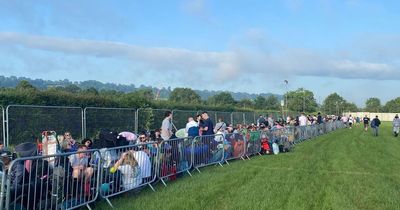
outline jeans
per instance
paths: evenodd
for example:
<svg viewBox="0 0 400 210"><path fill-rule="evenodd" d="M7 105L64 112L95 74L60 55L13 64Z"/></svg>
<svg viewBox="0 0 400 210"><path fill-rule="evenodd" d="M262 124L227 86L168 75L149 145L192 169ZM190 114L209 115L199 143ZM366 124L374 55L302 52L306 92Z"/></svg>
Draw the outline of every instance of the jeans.
<svg viewBox="0 0 400 210"><path fill-rule="evenodd" d="M372 131L373 129L373 134L374 136L378 136L379 127L373 127Z"/></svg>

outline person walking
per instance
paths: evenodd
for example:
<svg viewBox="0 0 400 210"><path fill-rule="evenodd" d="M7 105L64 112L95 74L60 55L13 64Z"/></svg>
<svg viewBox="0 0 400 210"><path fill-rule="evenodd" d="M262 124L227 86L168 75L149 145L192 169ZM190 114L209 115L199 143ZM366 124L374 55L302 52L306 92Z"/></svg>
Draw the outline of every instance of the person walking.
<svg viewBox="0 0 400 210"><path fill-rule="evenodd" d="M393 132L395 137L397 137L399 135L400 125L400 119L397 113L396 116L394 118L392 123L393 127Z"/></svg>
<svg viewBox="0 0 400 210"><path fill-rule="evenodd" d="M379 132L379 127L381 123L379 119L378 120L378 116L376 116L371 122L371 126L373 130L373 136L378 136Z"/></svg>
<svg viewBox="0 0 400 210"><path fill-rule="evenodd" d="M369 124L370 120L371 119L367 117L367 115L365 115L365 117L363 119L364 126L364 130L367 131L368 129Z"/></svg>

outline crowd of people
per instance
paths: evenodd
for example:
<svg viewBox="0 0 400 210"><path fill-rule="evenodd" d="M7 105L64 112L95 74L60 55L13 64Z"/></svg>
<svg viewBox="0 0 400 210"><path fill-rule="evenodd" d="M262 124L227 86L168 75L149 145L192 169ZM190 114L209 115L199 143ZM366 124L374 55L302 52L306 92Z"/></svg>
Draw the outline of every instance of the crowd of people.
<svg viewBox="0 0 400 210"><path fill-rule="evenodd" d="M365 133L366 131L367 133L369 127L371 127L373 136L377 137L378 135L379 137L379 128L381 124L381 122L378 115L377 115L371 120L366 114L364 117L360 118L359 116L355 116L355 117L350 114L349 116L343 115L343 116L339 118L345 125L349 127L349 129L352 129L354 125L359 126L362 122ZM392 128L393 134L396 138L399 134L400 128L400 119L398 115L399 114L396 114L392 121Z"/></svg>
<svg viewBox="0 0 400 210"><path fill-rule="evenodd" d="M275 119L272 115L265 116L260 115L256 122L248 125L242 124L233 125L227 123L220 117L215 125L207 112L203 112L199 115L189 117L185 128L177 130L172 122L173 114L167 111L159 129L135 133L130 131L116 132L105 129L101 130L97 139L84 138L79 144L72 136L71 132L67 131L62 135L58 135L53 131L42 131L42 139L36 143L29 142L18 145L14 148L14 152L0 146L0 152L2 160L2 166L0 176L9 173L8 180L11 196L10 202L19 203L24 206L37 207L41 200L56 199L55 203L61 203L72 206L89 200L93 198L96 185L95 174L101 169L101 191L104 196L129 190L155 180L154 174L172 180L176 178L176 172L188 169L190 162L202 164L212 163L233 158L240 158L248 154L260 153L265 154L277 154L275 150L289 151L294 139L300 139L304 138L306 127L312 125L320 125L341 119L335 116L309 115L302 113L298 116ZM24 192L36 193L33 199L25 199L20 195ZM292 131L293 136L285 135L284 130L296 127L300 129ZM17 157L25 158L15 163L11 166L11 161ZM43 189L38 189L38 185L47 186L48 191L43 193ZM195 139L200 139L193 149L191 141ZM35 157L46 156L46 158L35 158L30 161L29 157ZM99 153L95 153L92 149L99 149ZM178 138L182 141L171 141ZM317 132L323 131L321 126Z"/></svg>

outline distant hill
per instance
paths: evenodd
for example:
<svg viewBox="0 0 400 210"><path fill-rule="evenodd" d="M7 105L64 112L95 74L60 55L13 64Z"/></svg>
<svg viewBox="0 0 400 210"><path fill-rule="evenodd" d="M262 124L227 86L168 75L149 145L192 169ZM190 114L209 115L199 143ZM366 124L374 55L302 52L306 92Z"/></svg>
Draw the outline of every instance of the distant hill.
<svg viewBox="0 0 400 210"><path fill-rule="evenodd" d="M11 77L0 76L0 87L5 88L12 88L17 86L20 81L25 80L37 88L42 90L46 89L50 87L65 87L71 85L75 85L82 89L87 89L93 87L99 91L104 90L114 90L122 92L132 92L141 89L151 89L155 93L159 92L159 98L163 99L167 99L172 91L171 87L164 87L160 89L150 86L141 85L136 87L134 84L126 85L110 83L104 83L94 80L89 80L81 82L73 82L66 79L62 80L53 81L49 80L36 79L32 79L24 77L20 77L10 76ZM259 95L266 97L270 95L274 95L278 97L279 100L281 100L283 96L281 95L269 93L256 94L252 94L243 92L231 92L229 91L232 95L235 100L248 99L255 99ZM194 91L199 94L203 100L205 100L212 96L217 94L222 91L198 90Z"/></svg>

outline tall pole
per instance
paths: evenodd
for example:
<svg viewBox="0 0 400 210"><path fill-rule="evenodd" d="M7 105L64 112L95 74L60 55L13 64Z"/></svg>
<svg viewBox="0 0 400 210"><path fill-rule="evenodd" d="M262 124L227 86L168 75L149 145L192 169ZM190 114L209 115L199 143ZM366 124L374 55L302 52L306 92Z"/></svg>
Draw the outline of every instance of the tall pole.
<svg viewBox="0 0 400 210"><path fill-rule="evenodd" d="M303 88L303 112L305 112L305 91Z"/></svg>
<svg viewBox="0 0 400 210"><path fill-rule="evenodd" d="M288 114L288 80L284 80L285 85L286 89L285 100L285 104L286 108L285 106L287 116ZM282 108L283 110L283 107Z"/></svg>

